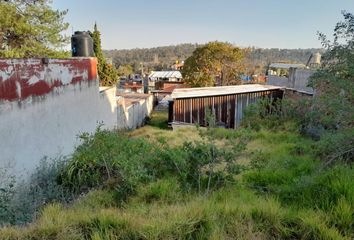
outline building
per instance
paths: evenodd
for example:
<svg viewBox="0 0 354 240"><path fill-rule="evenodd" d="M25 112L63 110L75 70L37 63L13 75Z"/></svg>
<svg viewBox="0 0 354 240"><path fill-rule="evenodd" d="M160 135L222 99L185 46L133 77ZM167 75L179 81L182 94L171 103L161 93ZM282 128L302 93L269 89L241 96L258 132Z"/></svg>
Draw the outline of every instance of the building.
<svg viewBox="0 0 354 240"><path fill-rule="evenodd" d="M169 103L169 114L168 118L169 124L173 127L184 125L194 125L207 126L206 118L208 114L208 111L215 116L218 125L228 128L236 128L240 125L244 110L249 104L254 103L259 99L267 97L272 99L283 98L283 87L255 84L247 84L249 85L225 86L215 87L193 88L175 89L172 94Z"/></svg>
<svg viewBox="0 0 354 240"><path fill-rule="evenodd" d="M292 68L300 69L304 69L307 67L303 64L298 64L280 63L273 63L269 65L268 75L283 76L288 76L289 72L289 69Z"/></svg>
<svg viewBox="0 0 354 240"><path fill-rule="evenodd" d="M174 63L171 67L171 69L176 70L182 70L184 66L184 61L178 62L180 61L176 61L176 63Z"/></svg>
<svg viewBox="0 0 354 240"><path fill-rule="evenodd" d="M152 71L150 75L148 77L149 81L157 82L160 81L164 81L175 82L182 81L182 75L180 71Z"/></svg>
<svg viewBox="0 0 354 240"><path fill-rule="evenodd" d="M136 82L124 82L124 84L120 84L120 85L117 89L118 92L123 93L144 93L144 85L140 83Z"/></svg>
<svg viewBox="0 0 354 240"><path fill-rule="evenodd" d="M278 86L296 90L296 91L303 92L308 94L312 94L314 93L314 89L313 88L309 86L310 78L314 73L315 71L311 69L297 68L295 68L291 67L288 71L287 75L282 76L274 75L268 75L267 80L267 84L274 86Z"/></svg>
<svg viewBox="0 0 354 240"><path fill-rule="evenodd" d="M151 93L153 94L154 98L154 102L156 105L160 103L160 101L168 96L170 96L175 89L180 88L187 88L187 86L182 82L157 82L155 86L155 90L152 90Z"/></svg>

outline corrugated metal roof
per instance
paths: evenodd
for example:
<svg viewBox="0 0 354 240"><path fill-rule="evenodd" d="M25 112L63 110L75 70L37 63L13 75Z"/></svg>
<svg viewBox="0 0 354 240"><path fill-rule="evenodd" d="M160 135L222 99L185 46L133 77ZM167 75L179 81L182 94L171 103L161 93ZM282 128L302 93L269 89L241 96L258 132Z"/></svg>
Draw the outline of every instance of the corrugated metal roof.
<svg viewBox="0 0 354 240"><path fill-rule="evenodd" d="M296 68L303 68L307 67L303 64L295 64L279 63L273 63L268 67L273 68L279 68L283 69Z"/></svg>
<svg viewBox="0 0 354 240"><path fill-rule="evenodd" d="M283 87L269 85L253 84L249 84L245 85L240 85L228 86L214 87L192 88L187 88L175 89L172 93L171 98L174 99L183 98L198 97L211 96L226 95L243 93L254 92L265 91L270 90L283 89Z"/></svg>
<svg viewBox="0 0 354 240"><path fill-rule="evenodd" d="M150 75L149 74L149 78L182 78L182 73L181 75L180 71L152 71Z"/></svg>

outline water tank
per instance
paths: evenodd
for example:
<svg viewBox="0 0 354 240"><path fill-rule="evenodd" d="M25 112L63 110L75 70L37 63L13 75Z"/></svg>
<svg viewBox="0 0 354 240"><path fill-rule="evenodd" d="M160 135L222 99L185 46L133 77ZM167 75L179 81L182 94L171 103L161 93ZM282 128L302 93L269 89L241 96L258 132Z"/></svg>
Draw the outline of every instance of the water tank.
<svg viewBox="0 0 354 240"><path fill-rule="evenodd" d="M317 52L317 53L314 54L313 59L313 63L316 64L320 64L321 62L321 54Z"/></svg>
<svg viewBox="0 0 354 240"><path fill-rule="evenodd" d="M90 35L89 32L81 31L76 31L73 36L72 34L71 40L72 54L73 57L94 57L93 44L93 40Z"/></svg>

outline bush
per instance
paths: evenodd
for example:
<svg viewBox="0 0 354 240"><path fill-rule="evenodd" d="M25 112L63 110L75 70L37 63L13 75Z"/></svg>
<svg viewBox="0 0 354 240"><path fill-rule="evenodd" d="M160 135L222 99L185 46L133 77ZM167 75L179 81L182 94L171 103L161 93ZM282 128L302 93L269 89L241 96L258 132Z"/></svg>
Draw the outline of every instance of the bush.
<svg viewBox="0 0 354 240"><path fill-rule="evenodd" d="M234 136L229 147L219 148L212 140L214 135L206 133L205 137L202 141L185 143L181 146L174 147L170 147L165 140L151 143L139 138L129 138L125 133L102 130L98 128L95 134L83 134L80 138L84 141L76 150L63 170L59 179L62 184L76 193L80 193L85 192L93 188L107 188L116 191L118 196L122 201L126 200L128 196L135 193L137 186L166 177L173 177L178 179L180 185L184 191L197 191L201 193L207 193L224 185L231 180L234 173L239 170L236 163L237 156L245 147L245 142L244 137Z"/></svg>
<svg viewBox="0 0 354 240"><path fill-rule="evenodd" d="M181 200L182 200L182 193L178 180L174 178L165 178L167 179L162 179L155 182L149 183L150 184L140 186L137 192L137 197L136 197L138 202L152 203L155 202L167 203L168 204L177 202Z"/></svg>
<svg viewBox="0 0 354 240"><path fill-rule="evenodd" d="M354 163L354 128L340 130L335 132L330 131L323 134L321 138L316 144L316 152L318 156L322 159L326 166L339 162L346 163Z"/></svg>
<svg viewBox="0 0 354 240"><path fill-rule="evenodd" d="M7 191L6 205L3 209L5 210L0 218L0 224L24 224L32 221L41 208L47 204L53 202L70 202L74 197L72 194L57 183L57 176L62 169L65 163L65 160L61 158L48 160L49 159L43 158L34 172L28 179L22 180L16 183L13 177L12 179L11 192Z"/></svg>
<svg viewBox="0 0 354 240"><path fill-rule="evenodd" d="M129 194L134 192L137 184L154 178L153 173L143 165L154 160L156 156L153 145L149 144L145 141L141 139L136 139L128 138L124 133L106 131L99 128L95 134L84 134L80 136L83 141L82 145L78 146L65 168L62 172L60 178L61 183L76 193L87 192L90 188L102 187L110 189L115 189L120 195L123 201Z"/></svg>
<svg viewBox="0 0 354 240"><path fill-rule="evenodd" d="M295 101L288 99L278 99L276 100L268 98L264 98L259 100L255 103L248 106L244 111L244 116L242 120L241 126L259 131L261 128L272 129L282 129L285 125L286 122L292 121L297 123L301 121L301 118L308 107L309 104L307 100Z"/></svg>
<svg viewBox="0 0 354 240"><path fill-rule="evenodd" d="M11 175L8 168L2 168L4 169L0 169L0 226L7 223L10 223L10 219L12 219L14 215L14 213L11 204L13 197L15 193L15 180L14 176Z"/></svg>

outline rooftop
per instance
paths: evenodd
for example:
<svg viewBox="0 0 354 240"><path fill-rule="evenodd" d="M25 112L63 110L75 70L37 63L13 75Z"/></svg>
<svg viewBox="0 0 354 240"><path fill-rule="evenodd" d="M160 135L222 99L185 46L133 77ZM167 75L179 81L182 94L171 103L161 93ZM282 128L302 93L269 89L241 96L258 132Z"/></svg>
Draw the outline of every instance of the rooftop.
<svg viewBox="0 0 354 240"><path fill-rule="evenodd" d="M141 102L139 101L144 100L148 98L149 98L150 95L148 94L130 93L117 93L116 96L119 97L123 97L124 99L124 103L125 107L128 107L135 104Z"/></svg>
<svg viewBox="0 0 354 240"><path fill-rule="evenodd" d="M270 90L283 89L283 87L269 85L253 84L248 84L244 85L225 86L213 87L191 88L185 88L175 89L172 93L171 98L174 99L182 98L199 97L211 96L226 95L244 93L264 91Z"/></svg>
<svg viewBox="0 0 354 240"><path fill-rule="evenodd" d="M307 67L303 64L296 64L280 63L273 63L268 67L273 68L287 69L292 68L305 68Z"/></svg>
<svg viewBox="0 0 354 240"><path fill-rule="evenodd" d="M149 74L149 78L182 78L182 75L180 71L152 71L150 75Z"/></svg>

